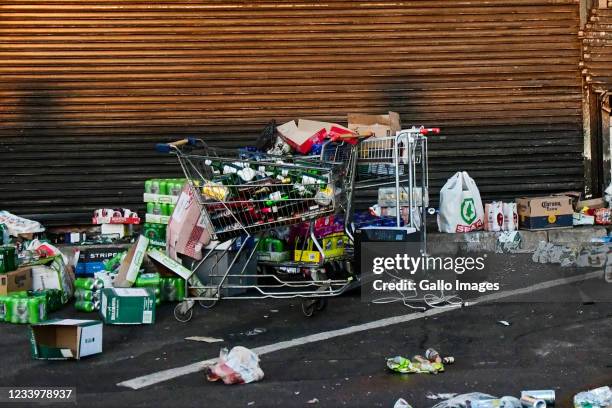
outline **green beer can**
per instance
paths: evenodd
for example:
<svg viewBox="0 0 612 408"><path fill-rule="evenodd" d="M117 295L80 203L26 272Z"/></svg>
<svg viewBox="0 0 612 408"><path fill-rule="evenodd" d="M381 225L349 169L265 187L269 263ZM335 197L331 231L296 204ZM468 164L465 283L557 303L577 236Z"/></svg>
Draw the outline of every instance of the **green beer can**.
<svg viewBox="0 0 612 408"><path fill-rule="evenodd" d="M11 323L18 324L24 324L28 323L28 298L13 298L12 302L11 315Z"/></svg>
<svg viewBox="0 0 612 408"><path fill-rule="evenodd" d="M102 288L104 284L102 280L93 278L84 278L80 277L80 278L75 279L74 284L75 288L77 288L87 290L101 289Z"/></svg>
<svg viewBox="0 0 612 408"><path fill-rule="evenodd" d="M167 180L163 179L159 181L159 186L160 192L159 194L163 195L167 195L168 193L168 185Z"/></svg>
<svg viewBox="0 0 612 408"><path fill-rule="evenodd" d="M153 180L146 180L145 183L145 193L151 193L152 181Z"/></svg>
<svg viewBox="0 0 612 408"><path fill-rule="evenodd" d="M94 303L91 301L86 301L83 300L75 302L75 308L80 311L89 312L93 312L95 309Z"/></svg>
<svg viewBox="0 0 612 408"><path fill-rule="evenodd" d="M79 288L74 292L74 296L77 301L81 300L86 301L92 301L94 297L94 292L90 290L87 290Z"/></svg>
<svg viewBox="0 0 612 408"><path fill-rule="evenodd" d="M46 312L46 304L45 300L41 297L32 297L27 300L28 302L28 323L33 324L38 323L43 321L47 319Z"/></svg>
<svg viewBox="0 0 612 408"><path fill-rule="evenodd" d="M5 322L10 322L11 308L11 301L12 299L8 296L0 296L0 321Z"/></svg>
<svg viewBox="0 0 612 408"><path fill-rule="evenodd" d="M175 282L175 286L177 290L177 298L176 300L180 302L184 300L185 299L186 287L185 280L181 278L177 277L178 278L174 278Z"/></svg>
<svg viewBox="0 0 612 408"><path fill-rule="evenodd" d="M134 286L139 287L158 287L160 284L160 275L157 273L143 273L145 274L140 274L137 278Z"/></svg>
<svg viewBox="0 0 612 408"><path fill-rule="evenodd" d="M16 249L14 246L6 245L2 247L1 246L3 255L4 261L5 272L10 272L17 269L17 258Z"/></svg>
<svg viewBox="0 0 612 408"><path fill-rule="evenodd" d="M155 203L151 202L148 202L146 205L146 213L150 214L154 214L155 208Z"/></svg>

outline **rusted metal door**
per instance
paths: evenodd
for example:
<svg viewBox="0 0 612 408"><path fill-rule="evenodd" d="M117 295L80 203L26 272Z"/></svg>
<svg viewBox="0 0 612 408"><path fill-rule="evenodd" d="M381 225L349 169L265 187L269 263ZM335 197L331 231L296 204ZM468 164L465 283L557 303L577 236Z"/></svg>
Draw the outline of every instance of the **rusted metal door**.
<svg viewBox="0 0 612 408"><path fill-rule="evenodd" d="M467 170L476 180L486 199L582 188L583 180L580 56L578 37L579 9L577 1L557 0L320 1L112 0L2 0L0 8L0 207L50 222L87 220L93 208L122 206L140 209L144 178L174 176L180 171L174 160L154 153L153 143L189 135L201 136L216 145L237 146L252 142L268 120L286 121L300 116L344 123L348 112L379 113L399 111L404 125L420 124L442 127L444 134L431 140L430 158L433 193L457 170Z"/></svg>

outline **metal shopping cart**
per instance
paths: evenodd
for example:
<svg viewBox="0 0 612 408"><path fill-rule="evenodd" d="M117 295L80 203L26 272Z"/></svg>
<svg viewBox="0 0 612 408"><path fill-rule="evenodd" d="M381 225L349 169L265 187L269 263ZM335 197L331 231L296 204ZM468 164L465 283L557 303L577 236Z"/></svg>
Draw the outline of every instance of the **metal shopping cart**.
<svg viewBox="0 0 612 408"><path fill-rule="evenodd" d="M205 225L214 242L207 250L200 261L193 263L191 277L186 281L188 298L175 307L175 317L180 321L187 321L191 319L195 302L206 308L214 306L220 299L291 298L302 298L302 311L308 316L325 307L327 297L336 296L346 291L354 280L351 265L346 261L344 248L351 242L342 234L335 235L330 242L316 235L315 220L328 219L337 213L349 213L357 150L355 146L343 143L325 146L321 157L279 157L246 150L238 151L210 148L200 139L186 139L174 143L158 145L158 149L176 155L190 187L202 210L201 223ZM257 273L250 272L249 268L265 233L298 224L298 237L294 237L296 256L291 260L258 262ZM207 273L204 280L195 273L206 262ZM221 259L230 260L222 264Z"/></svg>
<svg viewBox="0 0 612 408"><path fill-rule="evenodd" d="M355 191L378 188L378 204L389 212L380 215L395 217L395 225L391 226L366 228L379 235L383 241L386 229L390 235L395 235L398 230L406 236L416 233L419 237L417 241L422 243L423 251L426 247L426 225L425 221L429 202L428 150L427 145L427 134L437 134L441 131L437 128L413 127L397 132L396 136L371 138L360 143L357 150L357 157L356 180L353 184Z"/></svg>

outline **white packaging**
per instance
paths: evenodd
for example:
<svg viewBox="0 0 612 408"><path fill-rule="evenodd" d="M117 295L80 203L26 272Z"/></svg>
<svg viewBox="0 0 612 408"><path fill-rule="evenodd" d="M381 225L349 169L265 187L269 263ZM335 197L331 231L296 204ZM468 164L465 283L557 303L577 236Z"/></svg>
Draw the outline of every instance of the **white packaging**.
<svg viewBox="0 0 612 408"><path fill-rule="evenodd" d="M494 201L491 203L485 205L485 230L493 232L497 232L502 231L504 224L504 217L503 208L504 204L500 201Z"/></svg>
<svg viewBox="0 0 612 408"><path fill-rule="evenodd" d="M518 229L518 220L517 205L514 201L509 203L503 203L503 231L514 231Z"/></svg>
<svg viewBox="0 0 612 408"><path fill-rule="evenodd" d="M465 232L480 230L484 227L484 210L479 191L474 180L469 176L467 172L458 172L450 178L442 188L440 192L440 208L438 216L438 225L440 232L454 233Z"/></svg>

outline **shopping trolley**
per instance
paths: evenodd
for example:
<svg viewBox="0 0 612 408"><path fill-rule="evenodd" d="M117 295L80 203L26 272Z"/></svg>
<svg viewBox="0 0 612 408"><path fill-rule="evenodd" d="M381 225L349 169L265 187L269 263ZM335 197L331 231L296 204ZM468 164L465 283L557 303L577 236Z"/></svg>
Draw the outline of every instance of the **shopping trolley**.
<svg viewBox="0 0 612 408"><path fill-rule="evenodd" d="M437 128L413 127L398 132L395 136L371 138L360 143L357 150L357 158L356 181L353 186L355 191L378 188L378 202L383 203L385 208L391 209L391 213L383 213L379 215L395 217L395 226L377 227L378 233L383 235L385 228L392 232L399 229L406 234L418 233L424 252L426 247L426 217L429 204L429 194L428 155L427 138L428 134L438 134L441 130Z"/></svg>
<svg viewBox="0 0 612 408"><path fill-rule="evenodd" d="M325 307L327 297L336 296L346 291L354 280L351 266L345 259L343 250L330 255L315 230L315 221L349 211L356 158L356 146L345 150L344 142L332 149L331 145L326 146L322 157L281 157L245 150L229 150L210 148L201 140L191 138L172 143L158 145L158 150L176 155L193 194L202 210L200 222L206 227L214 243L205 251L201 260L191 266L191 276L186 281L187 299L175 307L175 317L180 321L187 321L191 319L195 302L206 308L214 306L220 299L302 298L302 311L308 316ZM318 255L311 259L304 259L300 256L292 260L280 262L258 262L258 274L247 271L257 252L261 237L267 232L299 224L302 237L296 238L296 253ZM207 265L208 271L204 282L196 273L199 267L209 260L222 244L223 248L217 258ZM339 235L331 244L335 247L348 244ZM222 266L218 262L227 255L230 262ZM334 149L335 157L327 156ZM349 155L341 158L340 153Z"/></svg>

